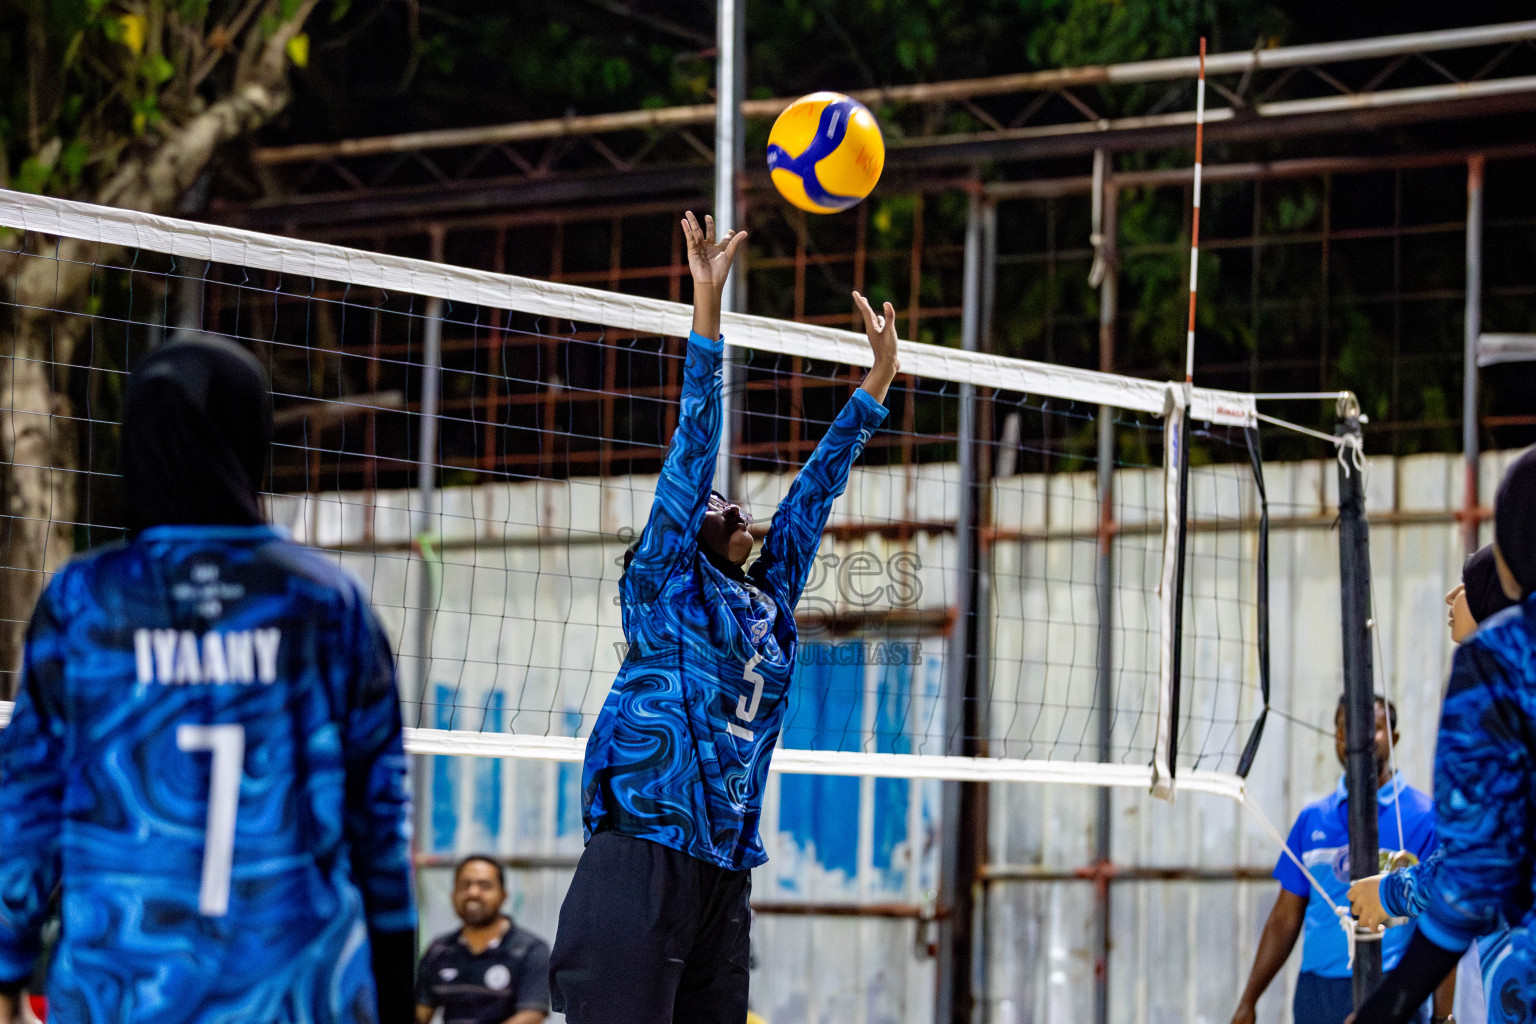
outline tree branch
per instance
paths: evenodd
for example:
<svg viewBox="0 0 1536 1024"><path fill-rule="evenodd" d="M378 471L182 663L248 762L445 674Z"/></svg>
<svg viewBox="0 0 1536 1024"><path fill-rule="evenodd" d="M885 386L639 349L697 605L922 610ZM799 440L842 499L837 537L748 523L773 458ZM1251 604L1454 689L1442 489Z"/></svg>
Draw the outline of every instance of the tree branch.
<svg viewBox="0 0 1536 1024"><path fill-rule="evenodd" d="M247 0L246 4L227 24L216 27L210 35L219 34L231 41L240 35L249 21L267 0ZM214 47L204 57L189 80L189 88L194 90L216 66L226 51L221 47ZM295 19L301 26L307 15L307 10ZM307 9L312 9L314 5L310 4Z"/></svg>
<svg viewBox="0 0 1536 1024"><path fill-rule="evenodd" d="M280 111L288 102L286 45L320 1L304 0L292 19L282 25L264 44L259 57L235 83L231 91L181 126L151 151L130 157L96 194L95 203L162 214L173 213L181 197L207 166L218 146L257 129ZM68 309L76 293L88 284L94 266L110 262L121 254L120 249L104 249L94 244L61 239L45 258L23 259L14 279L17 305ZM43 239L38 239L32 252L41 257Z"/></svg>

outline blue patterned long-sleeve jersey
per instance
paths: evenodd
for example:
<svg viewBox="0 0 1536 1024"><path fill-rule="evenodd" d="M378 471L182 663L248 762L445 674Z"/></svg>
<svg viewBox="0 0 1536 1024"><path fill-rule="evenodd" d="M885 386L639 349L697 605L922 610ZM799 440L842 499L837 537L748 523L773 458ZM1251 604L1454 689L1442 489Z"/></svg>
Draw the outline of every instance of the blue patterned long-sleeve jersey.
<svg viewBox="0 0 1536 1024"><path fill-rule="evenodd" d="M1529 601L1489 619L1455 654L1437 741L1435 795L1440 849L1405 878L1383 880L1383 904L1389 911L1418 912L1418 928L1439 947L1457 952L1506 923L1512 927L1499 942L1497 962L1483 964L1491 1020L1536 1021L1536 918L1532 872L1536 849L1536 818L1531 807L1536 784L1536 634L1532 629L1536 605Z"/></svg>
<svg viewBox="0 0 1536 1024"><path fill-rule="evenodd" d="M72 562L55 575L33 614L15 714L0 743L0 982L27 978L52 891L61 885L63 928L49 972L50 1013L56 1021L172 1024L246 1021L361 1024L378 1019L367 931L406 931L416 924L409 861L410 809L391 649L360 588L334 561L290 542L269 527L163 527Z"/></svg>
<svg viewBox="0 0 1536 1024"><path fill-rule="evenodd" d="M844 406L778 507L760 555L743 581L730 577L699 552L696 537L704 517L721 434L722 343L694 334L689 338L678 426L664 462L652 510L634 557L620 582L620 600L628 653L588 739L583 778L583 811L587 836L604 829L658 843L729 869L750 868L766 861L758 830L769 759L781 727L799 639L793 613L813 563L832 502L843 492L852 466L887 409L862 389Z"/></svg>

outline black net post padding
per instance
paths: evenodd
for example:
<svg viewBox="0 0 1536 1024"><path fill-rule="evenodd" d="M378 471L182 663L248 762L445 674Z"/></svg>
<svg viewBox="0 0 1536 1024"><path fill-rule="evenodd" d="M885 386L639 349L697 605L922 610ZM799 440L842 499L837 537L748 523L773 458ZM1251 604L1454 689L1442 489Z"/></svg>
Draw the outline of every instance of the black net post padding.
<svg viewBox="0 0 1536 1024"><path fill-rule="evenodd" d="M1259 521L1256 560L1256 639L1259 677L1262 705L1238 764L1237 775L1245 779L1256 756L1267 718L1271 694L1270 666L1269 589L1269 515L1259 435L1256 427L1248 427L1244 431L1259 500Z"/></svg>
<svg viewBox="0 0 1536 1024"><path fill-rule="evenodd" d="M1376 754L1376 704L1371 630L1369 534L1365 513L1365 487L1363 461L1357 458L1361 442L1360 413L1353 394L1339 400L1339 421L1335 432L1341 439L1338 478L1342 659L1346 709L1346 784L1349 797L1349 833L1350 881L1357 881L1377 873L1379 848L1377 792L1380 784ZM1358 1008L1380 983L1382 975L1381 943L1367 943L1359 949L1353 965L1354 1005Z"/></svg>
<svg viewBox="0 0 1536 1024"><path fill-rule="evenodd" d="M1188 518L1188 495L1190 462L1191 420L1186 403L1186 413L1182 423L1179 458L1179 511L1174 589L1174 611L1172 627L1172 661L1168 747L1168 766L1170 778L1176 778L1181 704L1184 592Z"/></svg>

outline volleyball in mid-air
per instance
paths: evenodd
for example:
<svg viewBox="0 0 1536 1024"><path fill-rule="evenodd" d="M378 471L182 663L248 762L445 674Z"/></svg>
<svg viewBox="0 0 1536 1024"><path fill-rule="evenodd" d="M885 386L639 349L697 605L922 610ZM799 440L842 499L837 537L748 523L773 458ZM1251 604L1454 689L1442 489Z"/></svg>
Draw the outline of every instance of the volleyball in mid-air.
<svg viewBox="0 0 1536 1024"><path fill-rule="evenodd" d="M885 149L878 122L864 105L846 95L827 91L810 94L795 101L779 115L770 133L766 158L775 187L793 205L809 212L827 214L847 209L866 197L877 183L883 168Z"/></svg>

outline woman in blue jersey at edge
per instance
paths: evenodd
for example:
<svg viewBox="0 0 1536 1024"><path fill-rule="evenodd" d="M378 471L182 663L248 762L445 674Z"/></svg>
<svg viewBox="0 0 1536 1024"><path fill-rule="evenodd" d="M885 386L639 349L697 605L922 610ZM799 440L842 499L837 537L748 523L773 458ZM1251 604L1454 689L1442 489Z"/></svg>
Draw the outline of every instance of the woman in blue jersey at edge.
<svg viewBox="0 0 1536 1024"><path fill-rule="evenodd" d="M1445 849L1438 847L1428 858L1404 869L1356 881L1348 890L1356 918L1367 928L1377 928L1396 918L1417 918L1424 906L1424 892L1419 882L1437 870ZM1515 603L1504 593L1498 574L1492 545L1487 545L1466 558L1460 582L1445 597L1449 608L1448 623L1453 643L1460 645L1468 640L1485 620ZM1481 936L1460 963L1457 973L1456 1000L1459 1009L1455 1016L1456 1024L1485 1024L1487 1011L1480 965L1494 963L1509 936L1508 925L1501 921L1493 933Z"/></svg>
<svg viewBox="0 0 1536 1024"><path fill-rule="evenodd" d="M1533 907L1532 857L1536 854L1536 822L1531 797L1536 785L1536 621L1531 604L1536 595L1536 449L1526 451L1511 464L1496 494L1494 556L1503 593L1521 604L1493 615L1456 651L1439 729L1435 766L1435 792L1440 848L1430 870L1418 872L1413 902L1421 907L1415 933L1400 963L1355 1015L1356 1024L1384 1024L1406 1020L1432 987L1450 971L1472 941L1509 922L1509 934L1483 968L1489 1023L1536 1022L1536 912Z"/></svg>
<svg viewBox="0 0 1536 1024"><path fill-rule="evenodd" d="M0 734L0 1024L18 1021L18 990L38 957L40 933L53 891L61 892L62 928L47 979L49 1024L365 1024L410 1021L415 912L409 856L410 812L393 657L361 586L329 556L293 543L265 523L258 494L273 431L271 388L258 360L231 341L206 336L162 346L132 368L121 435L122 499L127 539L77 557L54 575L31 615L14 718Z"/></svg>
<svg viewBox="0 0 1536 1024"><path fill-rule="evenodd" d="M750 869L766 861L758 830L769 759L781 727L798 644L794 610L818 550L828 513L871 434L885 419L884 397L899 367L892 305L880 317L854 292L873 353L873 367L836 418L780 503L756 561L744 570L753 545L749 515L711 489L720 441L723 346L719 301L744 232L728 233L717 242L711 217L701 229L691 212L682 223L694 286L693 324L687 347L679 421L663 464L649 520L630 554L619 590L628 653L588 739L583 776L583 810L587 844L561 910L551 961L552 1004L572 1024L741 1024L747 1013Z"/></svg>

